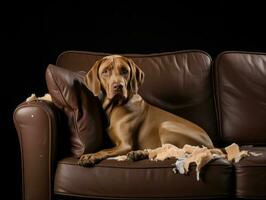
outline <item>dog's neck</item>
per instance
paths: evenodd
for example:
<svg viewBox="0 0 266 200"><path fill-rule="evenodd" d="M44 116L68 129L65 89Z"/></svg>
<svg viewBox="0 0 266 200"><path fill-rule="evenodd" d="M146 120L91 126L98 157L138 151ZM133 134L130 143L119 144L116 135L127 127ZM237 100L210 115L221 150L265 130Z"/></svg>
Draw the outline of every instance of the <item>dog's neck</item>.
<svg viewBox="0 0 266 200"><path fill-rule="evenodd" d="M107 99L109 98L105 97L102 102L102 106L107 115L109 116L112 111L114 107L125 105L128 101L129 98L125 99L119 98Z"/></svg>
<svg viewBox="0 0 266 200"><path fill-rule="evenodd" d="M113 109L115 105L114 104L110 99L107 98L106 97L102 103L102 106L107 115L110 116L110 114Z"/></svg>
<svg viewBox="0 0 266 200"><path fill-rule="evenodd" d="M141 98L139 95L132 94L130 95L125 99L119 98L108 99L105 95L105 98L102 99L102 106L107 115L110 116L110 114L114 108L120 106L124 106L128 104L133 100L133 102L135 98L136 100L136 97Z"/></svg>

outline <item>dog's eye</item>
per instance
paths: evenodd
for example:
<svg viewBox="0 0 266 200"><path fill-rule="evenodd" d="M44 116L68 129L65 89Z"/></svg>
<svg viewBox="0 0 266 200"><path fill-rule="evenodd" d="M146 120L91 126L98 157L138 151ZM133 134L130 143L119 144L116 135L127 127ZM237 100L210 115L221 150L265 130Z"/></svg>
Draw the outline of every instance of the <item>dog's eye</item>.
<svg viewBox="0 0 266 200"><path fill-rule="evenodd" d="M121 74L123 75L127 75L128 73L128 69L124 68L121 69Z"/></svg>
<svg viewBox="0 0 266 200"><path fill-rule="evenodd" d="M107 69L106 69L102 71L102 75L107 76L109 74L109 70Z"/></svg>

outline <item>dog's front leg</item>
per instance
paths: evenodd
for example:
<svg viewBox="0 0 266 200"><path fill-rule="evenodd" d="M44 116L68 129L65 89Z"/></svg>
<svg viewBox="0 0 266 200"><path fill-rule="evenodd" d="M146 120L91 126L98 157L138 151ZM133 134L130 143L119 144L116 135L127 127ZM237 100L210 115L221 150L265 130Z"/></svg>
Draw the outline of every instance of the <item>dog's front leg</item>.
<svg viewBox="0 0 266 200"><path fill-rule="evenodd" d="M148 159L149 157L149 152L146 148L146 150L139 150L131 151L127 154L127 158L133 161L143 160L144 159Z"/></svg>
<svg viewBox="0 0 266 200"><path fill-rule="evenodd" d="M82 155L78 163L83 166L92 166L96 163L100 161L109 157L112 157L126 154L133 150L134 140L134 136L135 131L134 127L138 127L138 123L140 116L139 118L138 112L134 112L130 110L126 107L121 106L119 107L113 108L112 112L109 117L110 119L110 125L108 128L108 133L112 142L115 146L115 147L107 149L102 150L93 154L88 154Z"/></svg>
<svg viewBox="0 0 266 200"><path fill-rule="evenodd" d="M78 162L79 165L87 167L91 167L102 160L107 158L110 157L126 154L132 150L132 148L130 145L122 144L115 147L107 149L104 149L96 153L90 154L85 154L81 156Z"/></svg>

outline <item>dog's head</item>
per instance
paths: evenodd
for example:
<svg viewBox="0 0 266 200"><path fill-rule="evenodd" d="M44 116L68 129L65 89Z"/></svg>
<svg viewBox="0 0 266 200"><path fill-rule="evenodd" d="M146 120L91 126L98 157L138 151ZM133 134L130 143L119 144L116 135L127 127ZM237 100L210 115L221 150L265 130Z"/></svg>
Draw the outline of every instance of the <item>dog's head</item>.
<svg viewBox="0 0 266 200"><path fill-rule="evenodd" d="M116 98L126 99L132 95L137 93L139 86L143 83L144 79L144 74L140 68L132 61L134 60L118 55L113 55L104 57L96 62L92 67L90 71L86 74L85 78L85 82L87 86L90 90L95 96L99 96L101 90L109 100Z"/></svg>

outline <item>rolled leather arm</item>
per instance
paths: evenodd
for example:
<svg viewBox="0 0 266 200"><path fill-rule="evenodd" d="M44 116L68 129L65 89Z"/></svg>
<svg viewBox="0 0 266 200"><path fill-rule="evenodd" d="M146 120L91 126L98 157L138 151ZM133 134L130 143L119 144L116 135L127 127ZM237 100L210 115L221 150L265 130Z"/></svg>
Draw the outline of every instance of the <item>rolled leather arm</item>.
<svg viewBox="0 0 266 200"><path fill-rule="evenodd" d="M51 199L53 191L53 179L55 160L55 152L58 118L59 113L57 108L52 103L43 101L35 101L28 103L23 103L18 106L14 112L13 119L18 134L20 145L22 165L22 192L24 200L46 200Z"/></svg>

